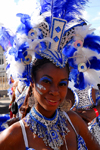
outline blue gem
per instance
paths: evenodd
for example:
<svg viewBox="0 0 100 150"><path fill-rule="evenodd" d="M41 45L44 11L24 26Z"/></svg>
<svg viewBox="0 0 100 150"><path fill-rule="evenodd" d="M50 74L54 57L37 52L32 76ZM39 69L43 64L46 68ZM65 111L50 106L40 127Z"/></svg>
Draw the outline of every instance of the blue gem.
<svg viewBox="0 0 100 150"><path fill-rule="evenodd" d="M54 36L54 41L57 42L58 42L59 38L56 36L55 38Z"/></svg>
<svg viewBox="0 0 100 150"><path fill-rule="evenodd" d="M61 28L59 26L54 29L57 31L58 34L61 30Z"/></svg>
<svg viewBox="0 0 100 150"><path fill-rule="evenodd" d="M55 135L55 133L53 131L52 134L53 138Z"/></svg>
<svg viewBox="0 0 100 150"><path fill-rule="evenodd" d="M81 66L81 69L84 69L84 66Z"/></svg>
<svg viewBox="0 0 100 150"><path fill-rule="evenodd" d="M57 139L58 135L57 137L57 132L53 130L50 130L51 134L53 139Z"/></svg>
<svg viewBox="0 0 100 150"><path fill-rule="evenodd" d="M82 45L79 43L76 45L79 47Z"/></svg>
<svg viewBox="0 0 100 150"><path fill-rule="evenodd" d="M34 34L34 32L32 32L31 35L32 37Z"/></svg>

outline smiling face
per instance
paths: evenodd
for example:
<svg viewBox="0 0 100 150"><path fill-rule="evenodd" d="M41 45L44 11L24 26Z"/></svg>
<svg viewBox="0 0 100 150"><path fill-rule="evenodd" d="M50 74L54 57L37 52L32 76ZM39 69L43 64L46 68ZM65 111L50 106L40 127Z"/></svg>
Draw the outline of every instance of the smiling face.
<svg viewBox="0 0 100 150"><path fill-rule="evenodd" d="M68 81L68 72L66 67L61 69L57 67L51 63L45 63L41 68L37 70L35 82L32 85L33 89L33 93L36 100L38 102L36 106L37 110L41 113L46 117L49 117L53 115L55 111L64 99L67 93Z"/></svg>

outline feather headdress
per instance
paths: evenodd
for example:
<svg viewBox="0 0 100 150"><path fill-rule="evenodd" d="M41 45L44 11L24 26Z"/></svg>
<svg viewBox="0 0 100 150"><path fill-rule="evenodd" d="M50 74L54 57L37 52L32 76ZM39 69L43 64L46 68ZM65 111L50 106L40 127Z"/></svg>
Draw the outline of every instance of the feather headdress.
<svg viewBox="0 0 100 150"><path fill-rule="evenodd" d="M69 62L72 68L70 76L70 78L74 80L75 84L75 87L81 90L86 88L86 87L91 85L97 87L97 84L100 83L100 49L100 36L97 36L93 33L94 29L92 29L91 30L90 25L84 25L82 26L78 26L74 28L74 33L73 31L74 36L72 37L73 39L71 44L72 48L72 51L74 51L72 60L71 58L70 60L69 58ZM75 50L76 48L76 52Z"/></svg>
<svg viewBox="0 0 100 150"><path fill-rule="evenodd" d="M15 34L11 34L5 27L1 26L0 31L1 34L0 39L0 44L4 47L5 51L5 53L8 65L7 66L7 70L12 77L15 79L19 78L20 80L24 80L24 81L28 86L32 78L30 76L31 62L36 58L43 59L41 58L45 57L51 60L55 65L60 67L64 67L67 62L69 57L73 57L74 53L78 50L75 47L74 49L69 46L69 43L73 41L74 34L73 33L73 27L74 29L78 26L83 26L85 22L81 19L77 21L76 20L79 16L81 14L80 11L85 7L83 7L86 3L89 0L41 0L39 3L38 8L35 9L33 15L31 16L27 15L29 14L24 14L18 13L16 17L20 17L21 24L20 25L17 29ZM68 29L68 24L75 22L73 23L77 22L75 26Z"/></svg>

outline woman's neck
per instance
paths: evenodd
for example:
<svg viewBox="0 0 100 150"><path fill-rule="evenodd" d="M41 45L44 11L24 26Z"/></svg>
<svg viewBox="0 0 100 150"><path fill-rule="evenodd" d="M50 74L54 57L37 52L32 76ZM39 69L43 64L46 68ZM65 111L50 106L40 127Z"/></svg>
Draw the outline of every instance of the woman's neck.
<svg viewBox="0 0 100 150"><path fill-rule="evenodd" d="M47 118L52 118L54 115L56 110L54 111L50 111L46 110L42 107L39 107L38 104L35 108L40 114Z"/></svg>

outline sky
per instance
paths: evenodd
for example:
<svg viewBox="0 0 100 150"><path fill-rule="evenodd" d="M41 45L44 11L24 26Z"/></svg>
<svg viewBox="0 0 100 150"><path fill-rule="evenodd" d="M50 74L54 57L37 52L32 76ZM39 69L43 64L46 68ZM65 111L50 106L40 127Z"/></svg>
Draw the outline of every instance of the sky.
<svg viewBox="0 0 100 150"><path fill-rule="evenodd" d="M87 5L85 8L84 15L83 15L86 20L87 20L90 25L91 23L91 27L96 29L95 32L96 34L100 35L100 0L89 0L89 4L88 2Z"/></svg>
<svg viewBox="0 0 100 150"><path fill-rule="evenodd" d="M12 28L13 31L18 25L19 23L19 18L17 18L15 17L17 12L25 13L29 13L27 14L31 15L33 11L35 6L34 3L35 0L0 0L0 24L2 24L2 23L8 27L8 28ZM87 20L89 24L92 24L91 28L96 28L96 29L95 33L99 35L100 35L100 8L99 10L100 6L100 0L89 0L89 2L85 8L84 12L83 13L83 18Z"/></svg>

